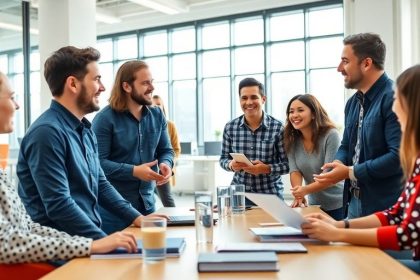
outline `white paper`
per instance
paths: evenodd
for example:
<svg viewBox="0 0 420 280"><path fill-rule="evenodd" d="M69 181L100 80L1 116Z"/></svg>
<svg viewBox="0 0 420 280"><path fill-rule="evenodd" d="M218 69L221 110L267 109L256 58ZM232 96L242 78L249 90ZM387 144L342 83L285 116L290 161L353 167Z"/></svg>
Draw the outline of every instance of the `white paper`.
<svg viewBox="0 0 420 280"><path fill-rule="evenodd" d="M217 251L227 251L231 252L236 251L240 252L245 251L264 251L287 252L307 252L306 248L300 243L296 242L284 243L258 243L255 242L251 243L231 243L219 244L216 248Z"/></svg>
<svg viewBox="0 0 420 280"><path fill-rule="evenodd" d="M246 197L252 201L260 207L278 221L283 223L288 226L293 227L300 230L301 228L301 224L306 222L306 221L301 214L295 211L276 195L255 193L245 193Z"/></svg>

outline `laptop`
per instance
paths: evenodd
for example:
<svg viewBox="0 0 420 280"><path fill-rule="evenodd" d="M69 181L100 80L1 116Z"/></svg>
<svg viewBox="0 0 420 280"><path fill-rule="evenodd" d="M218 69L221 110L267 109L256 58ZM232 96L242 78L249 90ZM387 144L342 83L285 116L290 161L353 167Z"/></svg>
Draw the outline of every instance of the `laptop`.
<svg viewBox="0 0 420 280"><path fill-rule="evenodd" d="M301 230L301 224L305 222L304 217L299 213L294 210L289 206L275 194L246 193L245 194L246 197L260 207L271 216L278 221L283 223L286 225Z"/></svg>
<svg viewBox="0 0 420 280"><path fill-rule="evenodd" d="M168 215L169 219L167 222L167 226L194 226L195 224L195 215ZM213 223L214 225L217 221L217 217L215 217L214 218L215 214L213 214Z"/></svg>

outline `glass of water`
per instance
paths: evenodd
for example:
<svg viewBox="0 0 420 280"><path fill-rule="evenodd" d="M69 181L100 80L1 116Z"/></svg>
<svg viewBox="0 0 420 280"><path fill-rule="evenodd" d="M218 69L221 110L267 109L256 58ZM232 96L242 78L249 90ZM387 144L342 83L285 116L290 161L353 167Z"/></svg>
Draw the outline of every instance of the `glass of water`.
<svg viewBox="0 0 420 280"><path fill-rule="evenodd" d="M229 186L220 186L218 187L217 188L217 201L218 213L219 219L222 219L230 216L232 207L231 206L231 187Z"/></svg>
<svg viewBox="0 0 420 280"><path fill-rule="evenodd" d="M196 239L197 243L213 243L213 209L212 192L208 191L196 191L195 194L195 217Z"/></svg>
<svg viewBox="0 0 420 280"><path fill-rule="evenodd" d="M245 185L241 184L231 185L232 201L232 213L235 214L243 214L245 211Z"/></svg>

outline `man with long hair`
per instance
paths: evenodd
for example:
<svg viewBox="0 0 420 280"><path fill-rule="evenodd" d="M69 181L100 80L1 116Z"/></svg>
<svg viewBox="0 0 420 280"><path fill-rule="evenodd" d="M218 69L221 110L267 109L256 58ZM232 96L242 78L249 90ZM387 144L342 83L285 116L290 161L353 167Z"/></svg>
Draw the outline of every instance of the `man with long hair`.
<svg viewBox="0 0 420 280"><path fill-rule="evenodd" d="M97 136L100 162L106 176L121 195L129 201L143 216L155 212L155 205L154 188L166 183L172 175L174 153L168 136L166 119L161 109L152 105L152 94L154 89L152 75L148 65L142 61L128 61L123 64L117 72L108 105L96 115L93 121L93 129ZM121 218L114 215L105 209L101 209L101 215L104 221L103 229L107 232L112 232L124 228L124 222Z"/></svg>

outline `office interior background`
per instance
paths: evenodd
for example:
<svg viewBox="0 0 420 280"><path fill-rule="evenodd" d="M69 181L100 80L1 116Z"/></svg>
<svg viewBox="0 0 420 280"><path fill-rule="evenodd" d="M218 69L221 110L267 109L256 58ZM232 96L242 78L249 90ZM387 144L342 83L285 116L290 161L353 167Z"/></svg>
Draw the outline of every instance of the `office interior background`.
<svg viewBox="0 0 420 280"><path fill-rule="evenodd" d="M239 102L237 85L242 78L250 76L264 82L267 95L266 112L281 120L285 120L287 103L295 94L312 93L319 99L339 128L343 127L345 102L353 91L344 89L342 75L336 71L342 48L342 40L346 35L363 32L374 32L380 34L387 46L386 72L393 78L404 69L420 61L420 0L330 0L326 1L306 0L129 0L36 0L29 1L10 0L0 0L0 70L8 75L21 108L15 115L15 133L0 140L8 142L11 150L18 150L18 138L23 136L27 127L49 106L51 95L43 79L43 63L52 51L66 45L75 45L79 47L94 46L101 51L100 69L106 90L100 97L102 108L106 105L117 69L125 61L135 59L145 60L150 66L154 77L155 94L161 95L169 111L168 118L175 121L181 142L192 142L203 155L204 142L220 141L225 123L242 114ZM28 65L24 63L24 43L30 43ZM29 18L29 37L22 28L22 21ZM94 112L87 117L93 119Z"/></svg>

